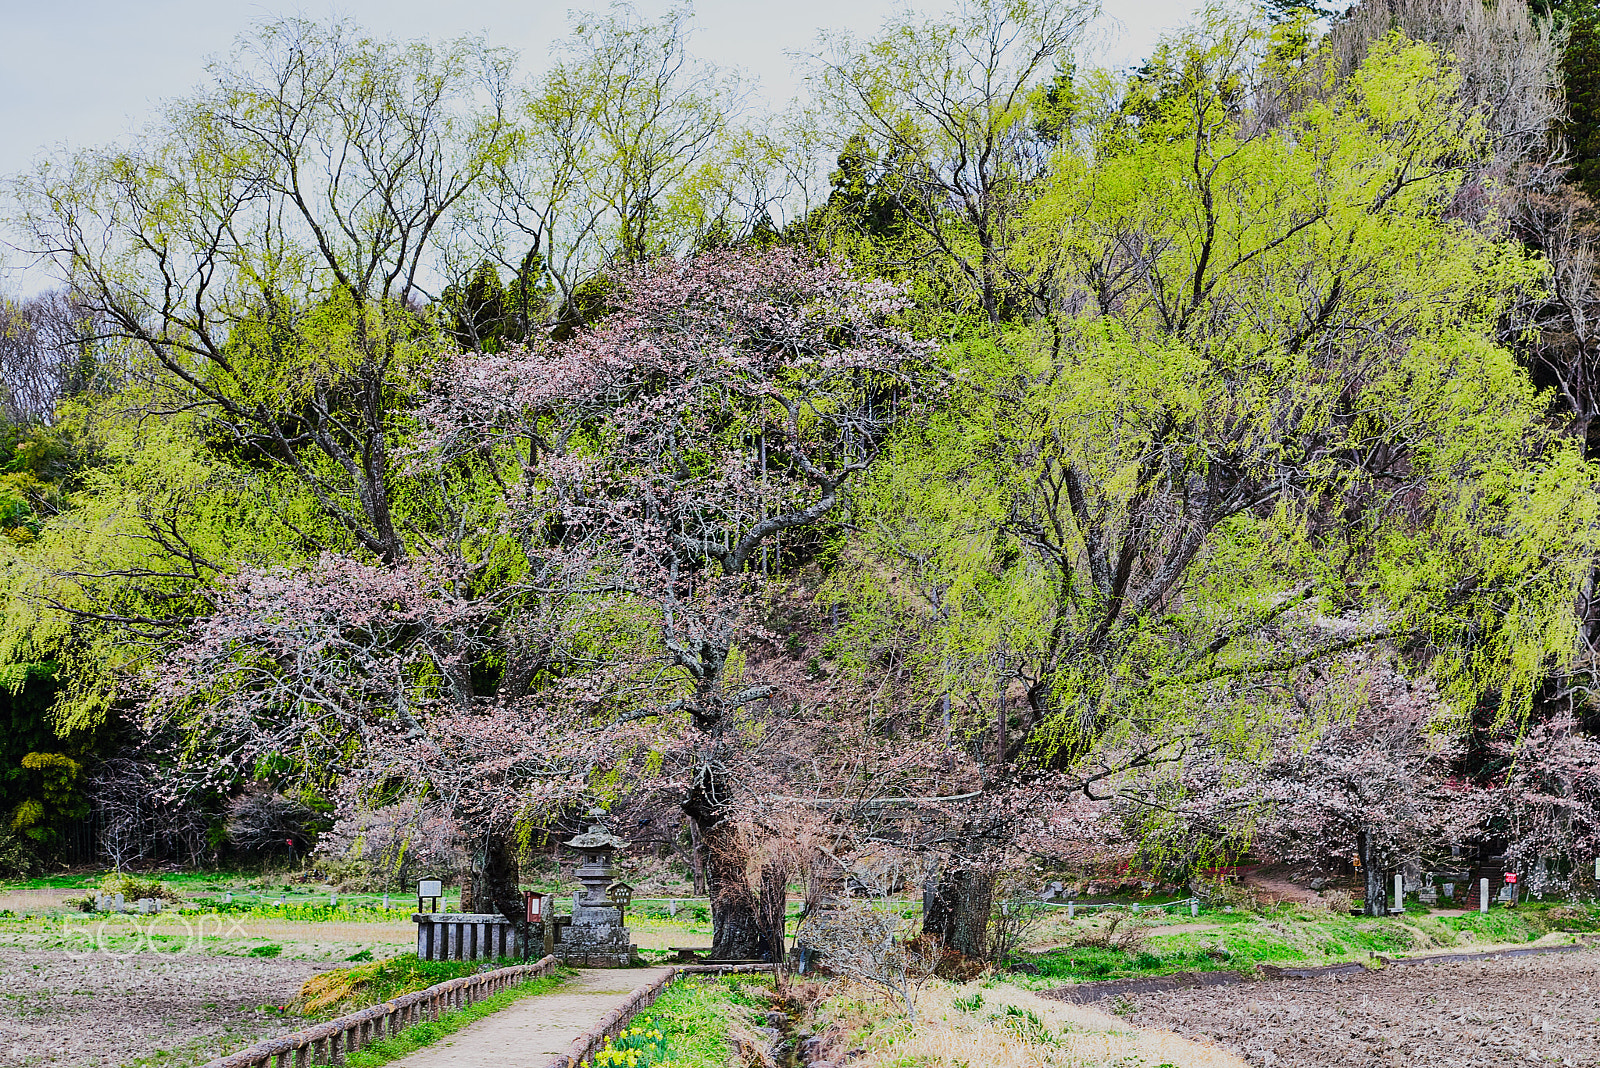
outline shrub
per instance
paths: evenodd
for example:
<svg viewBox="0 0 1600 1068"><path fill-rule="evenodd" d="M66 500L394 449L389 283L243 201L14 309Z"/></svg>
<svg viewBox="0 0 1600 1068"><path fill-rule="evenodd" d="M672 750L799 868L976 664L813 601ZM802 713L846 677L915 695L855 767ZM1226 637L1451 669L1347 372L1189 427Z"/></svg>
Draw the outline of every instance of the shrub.
<svg viewBox="0 0 1600 1068"><path fill-rule="evenodd" d="M33 845L21 836L9 832L4 827L0 827L0 878L22 878L35 874L39 868L39 859Z"/></svg>
<svg viewBox="0 0 1600 1068"><path fill-rule="evenodd" d="M845 901L807 915L796 938L799 943L822 954L822 966L836 974L874 988L892 1004L897 1004L914 1023L915 1019L915 998L918 990L934 976L944 950L938 940L920 937L919 925L897 914L863 902Z"/></svg>
<svg viewBox="0 0 1600 1068"><path fill-rule="evenodd" d="M452 979L468 975L496 964L476 961L423 961L412 953L374 961L355 963L312 975L302 985L294 1011L307 1016L330 1017L378 1003Z"/></svg>
<svg viewBox="0 0 1600 1068"><path fill-rule="evenodd" d="M1150 933L1149 926L1138 921L1129 913L1118 910L1103 910L1098 918L1102 921L1097 925L1088 926L1076 932L1070 944L1076 947L1091 948L1103 948L1129 952L1142 948Z"/></svg>
<svg viewBox="0 0 1600 1068"><path fill-rule="evenodd" d="M107 894L122 894L125 901L131 902L144 898L157 898L176 903L183 900L181 893L174 888L166 886L157 879L141 879L126 872L113 872L108 874L101 880L100 890Z"/></svg>
<svg viewBox="0 0 1600 1068"><path fill-rule="evenodd" d="M1352 894L1343 890L1331 890L1322 893L1322 903L1327 910L1337 915L1349 915L1354 906L1355 900Z"/></svg>

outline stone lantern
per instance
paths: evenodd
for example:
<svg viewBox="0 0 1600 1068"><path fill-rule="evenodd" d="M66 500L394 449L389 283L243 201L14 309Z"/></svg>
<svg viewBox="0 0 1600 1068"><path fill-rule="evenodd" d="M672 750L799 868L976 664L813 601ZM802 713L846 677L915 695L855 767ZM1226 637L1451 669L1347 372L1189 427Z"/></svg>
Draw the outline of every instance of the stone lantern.
<svg viewBox="0 0 1600 1068"><path fill-rule="evenodd" d="M570 963L592 966L627 966L637 954L623 921L622 908L607 895L617 873L613 863L615 851L628 846L601 822L602 813L594 811L589 814L592 821L585 832L565 844L579 854L580 863L574 874L585 889L574 893L571 921L559 929L559 940L555 947L556 953Z"/></svg>
<svg viewBox="0 0 1600 1068"><path fill-rule="evenodd" d="M616 875L613 859L616 850L626 848L627 843L611 833L604 824L596 822L591 824L585 832L565 844L580 853L581 862L575 872L576 879L585 887L584 903L591 905L610 904L607 892ZM591 818L598 818L599 813L590 813Z"/></svg>

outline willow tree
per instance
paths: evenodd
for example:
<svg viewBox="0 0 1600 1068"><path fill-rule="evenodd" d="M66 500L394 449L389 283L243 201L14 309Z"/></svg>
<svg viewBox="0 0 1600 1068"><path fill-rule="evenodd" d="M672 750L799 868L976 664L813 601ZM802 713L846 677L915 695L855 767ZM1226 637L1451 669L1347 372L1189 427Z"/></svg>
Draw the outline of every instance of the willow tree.
<svg viewBox="0 0 1600 1068"><path fill-rule="evenodd" d="M689 251L706 233L706 209L738 131L742 100L736 76L694 56L688 49L690 10L675 7L656 21L641 20L630 8L618 7L606 14L574 15L570 36L552 46L552 65L508 98L508 150L497 156L482 188L456 213L464 247L524 276L535 258L547 278L565 321L581 318L584 289L609 262L632 262Z"/></svg>
<svg viewBox="0 0 1600 1068"><path fill-rule="evenodd" d="M1113 788L1115 768L1179 758L1185 744L1206 736L1236 751L1270 735L1254 728L1292 710L1297 673L1351 650L1391 642L1427 650L1442 689L1461 711L1492 690L1509 710L1527 701L1547 661L1568 656L1593 507L1582 457L1547 426L1543 400L1495 337L1498 316L1537 271L1513 249L1449 220L1463 162L1481 150L1478 116L1459 102L1459 77L1433 49L1394 38L1376 46L1336 96L1269 123L1257 121L1252 91L1257 28L1219 21L1165 49L1160 88L1131 112L1109 82L1080 144L1056 156L1048 189L1034 205L1028 267L1051 279L1052 308L1040 325L960 350L969 389L953 410L905 437L861 501L865 523L835 584L864 637L916 620L931 689L954 695L997 777L1004 769L1072 771L1088 792Z"/></svg>
<svg viewBox="0 0 1600 1068"><path fill-rule="evenodd" d="M438 47L370 38L349 25L288 20L263 26L211 71L210 85L173 103L130 147L92 150L47 165L18 183L19 224L125 359L151 412L203 418L210 434L249 462L271 465L312 494L327 517L363 550L393 565L408 556L395 498L403 495L391 452L406 398L422 379L418 367L432 358L433 337L416 312L436 283L441 227L450 209L474 186L502 144L508 57L469 39Z"/></svg>
<svg viewBox="0 0 1600 1068"><path fill-rule="evenodd" d="M844 245L851 255L892 260L922 286L939 277L953 295L954 311L974 311L995 324L1027 306L1035 292L1027 273L1013 270L1012 251L1036 183L1045 173L1061 102L1050 97L1051 82L1069 84L1072 52L1097 12L1097 4L1054 0L969 0L939 19L905 13L889 19L877 36L863 43L845 34L826 35L816 64L823 95L819 103L831 114L839 135L840 167L848 183L850 169L869 171L875 193L890 204L904 242L892 251L857 242Z"/></svg>
<svg viewBox="0 0 1600 1068"><path fill-rule="evenodd" d="M90 317L121 381L114 394L93 400L108 439L131 446L47 533L32 560L45 574L33 600L57 611L39 612L32 634L97 632L114 656L77 658L73 688L93 687L67 713L104 716L113 693L127 698L128 646L152 654L218 608L218 582L241 565L302 560L335 550L401 573L423 540L440 532L440 485L408 474L395 458L412 426L413 400L449 339L425 311L439 287L450 212L476 185L507 141L503 114L511 57L472 38L436 46L373 38L349 24L289 20L268 23L246 36L196 91L171 103L127 146L85 151L44 165L17 183L17 223ZM303 765L298 770L314 781L330 769Z"/></svg>

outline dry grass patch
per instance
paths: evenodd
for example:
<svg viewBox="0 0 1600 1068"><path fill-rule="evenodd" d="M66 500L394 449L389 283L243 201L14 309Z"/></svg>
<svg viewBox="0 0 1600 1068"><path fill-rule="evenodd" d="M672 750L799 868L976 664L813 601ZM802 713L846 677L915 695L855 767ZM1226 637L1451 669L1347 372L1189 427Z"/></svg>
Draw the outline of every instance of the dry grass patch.
<svg viewBox="0 0 1600 1068"><path fill-rule="evenodd" d="M1246 1062L1224 1049L1162 1031L1137 1028L1116 1017L1091 1008L1052 1001L1012 987L940 983L919 992L916 1027L899 1018L886 1018L882 1002L857 985L830 999L824 1009L834 1032L829 1044L830 1060L850 1049L864 1051L849 1061L853 1068L962 1068L981 1063L987 1068L1244 1068Z"/></svg>

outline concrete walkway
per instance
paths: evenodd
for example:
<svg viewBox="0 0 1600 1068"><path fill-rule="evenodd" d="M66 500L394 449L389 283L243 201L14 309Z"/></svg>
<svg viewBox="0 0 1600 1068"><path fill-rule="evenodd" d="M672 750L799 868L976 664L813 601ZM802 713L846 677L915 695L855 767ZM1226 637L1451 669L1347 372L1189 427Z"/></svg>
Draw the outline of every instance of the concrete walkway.
<svg viewBox="0 0 1600 1068"><path fill-rule="evenodd" d="M628 994L669 972L669 967L617 969L582 969L577 976L549 994L523 998L408 1056L390 1063L390 1068L499 1068L503 1066L534 1068L567 1051L572 1042L625 999Z"/></svg>

